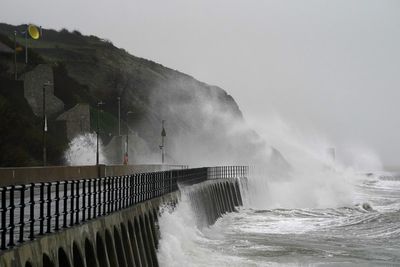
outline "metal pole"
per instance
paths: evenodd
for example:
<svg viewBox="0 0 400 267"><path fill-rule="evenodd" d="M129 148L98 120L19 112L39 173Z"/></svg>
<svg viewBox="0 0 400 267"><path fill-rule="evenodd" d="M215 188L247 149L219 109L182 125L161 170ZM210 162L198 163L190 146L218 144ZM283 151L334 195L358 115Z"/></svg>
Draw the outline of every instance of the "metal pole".
<svg viewBox="0 0 400 267"><path fill-rule="evenodd" d="M132 111L128 111L126 114L127 133L126 134L126 149L123 162L124 164L128 164L129 160L129 142L128 144L129 140L129 114L130 114L134 113Z"/></svg>
<svg viewBox="0 0 400 267"><path fill-rule="evenodd" d="M49 82L43 84L43 111L42 109L43 113L43 166L46 166L47 164L47 158L46 137L47 127L46 108L46 94L45 89L47 85L51 85L50 84Z"/></svg>
<svg viewBox="0 0 400 267"><path fill-rule="evenodd" d="M164 159L165 161L164 156L164 137L162 137L162 164L164 164Z"/></svg>
<svg viewBox="0 0 400 267"><path fill-rule="evenodd" d="M121 136L121 124L120 109L120 97L116 98L118 99L118 135Z"/></svg>
<svg viewBox="0 0 400 267"><path fill-rule="evenodd" d="M164 164L165 160L165 150L164 139L166 135L166 132L164 128L164 124L165 120L162 120L162 130L161 135L162 139L162 143L160 147L161 151L162 160L162 164Z"/></svg>
<svg viewBox="0 0 400 267"><path fill-rule="evenodd" d="M16 52L17 54L16 47L16 39L17 31L14 31L14 68L15 76L15 80L17 80L17 56Z"/></svg>
<svg viewBox="0 0 400 267"><path fill-rule="evenodd" d="M99 102L97 105L97 122L96 139L96 165L99 165Z"/></svg>
<svg viewBox="0 0 400 267"><path fill-rule="evenodd" d="M96 149L96 165L99 165L99 113L100 105L104 104L105 103L101 101L97 103L97 123L96 140L96 144L97 142Z"/></svg>
<svg viewBox="0 0 400 267"><path fill-rule="evenodd" d="M129 151L128 153L129 149L129 135L127 135L126 138L126 159L125 163L128 164L129 160L129 153L128 155Z"/></svg>
<svg viewBox="0 0 400 267"><path fill-rule="evenodd" d="M25 64L28 64L28 25L25 32Z"/></svg>

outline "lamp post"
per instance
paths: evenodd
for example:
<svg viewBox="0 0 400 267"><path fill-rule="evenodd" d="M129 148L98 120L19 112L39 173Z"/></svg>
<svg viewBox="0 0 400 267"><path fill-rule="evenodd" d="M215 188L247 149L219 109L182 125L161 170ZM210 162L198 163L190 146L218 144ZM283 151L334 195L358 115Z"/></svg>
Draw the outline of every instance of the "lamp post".
<svg viewBox="0 0 400 267"><path fill-rule="evenodd" d="M164 126L164 124L165 120L162 120L162 124L161 139L161 145L160 145L162 160L162 164L164 164L165 160L165 148L164 139L166 136L166 132Z"/></svg>
<svg viewBox="0 0 400 267"><path fill-rule="evenodd" d="M46 107L46 91L45 93L46 86L48 86L52 85L49 80L47 82L43 84L43 100L42 98L43 108L42 110L43 114L43 166L46 166L47 162L47 155L46 140L47 126Z"/></svg>
<svg viewBox="0 0 400 267"><path fill-rule="evenodd" d="M120 101L121 103L120 98L121 97L117 97L118 101L118 136L121 136L121 122L120 109L121 111L120 106Z"/></svg>
<svg viewBox="0 0 400 267"><path fill-rule="evenodd" d="M15 80L17 80L17 53L16 55L17 51L16 42L17 31L14 31L14 70Z"/></svg>
<svg viewBox="0 0 400 267"><path fill-rule="evenodd" d="M100 101L97 104L97 123L96 140L97 143L96 148L96 165L99 165L99 127L100 129L99 122L99 112L100 106L105 104L104 102Z"/></svg>

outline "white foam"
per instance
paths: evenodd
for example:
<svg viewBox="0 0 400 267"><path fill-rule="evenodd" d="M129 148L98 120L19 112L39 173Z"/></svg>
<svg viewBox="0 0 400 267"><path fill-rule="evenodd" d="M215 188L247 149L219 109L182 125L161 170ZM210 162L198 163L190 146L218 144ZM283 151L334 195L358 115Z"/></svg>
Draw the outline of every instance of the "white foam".
<svg viewBox="0 0 400 267"><path fill-rule="evenodd" d="M161 236L159 244L158 259L160 266L210 266L211 261L213 265L226 266L238 266L242 266L236 257L225 255L210 247L218 247L218 241L206 238L198 228L196 222L196 217L191 208L190 202L183 193L182 198L173 212L164 212L159 221Z"/></svg>
<svg viewBox="0 0 400 267"><path fill-rule="evenodd" d="M73 140L70 141L68 149L65 151L64 156L67 165L71 165L75 166L80 165L96 165L96 146L97 148L96 139L96 134L92 133L84 133L86 134L76 136ZM100 138L99 143L99 162L102 164L107 164L107 159L103 150L103 146Z"/></svg>

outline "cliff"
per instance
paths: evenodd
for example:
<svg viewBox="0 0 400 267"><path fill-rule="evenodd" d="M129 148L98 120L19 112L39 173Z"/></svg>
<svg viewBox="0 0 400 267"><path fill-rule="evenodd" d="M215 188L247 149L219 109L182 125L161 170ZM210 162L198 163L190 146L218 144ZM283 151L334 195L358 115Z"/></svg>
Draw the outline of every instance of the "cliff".
<svg viewBox="0 0 400 267"><path fill-rule="evenodd" d="M126 134L129 128L131 134L135 136L135 143L129 145L135 153L134 162L153 162L158 161L161 127L161 121L165 119L167 135L166 144L168 162L193 163L202 164L211 161L218 163L236 163L247 157L256 157L261 151L259 146L264 146L255 133L246 127L240 110L234 99L223 89L198 81L190 76L148 60L131 55L123 49L115 47L110 41L93 36L85 36L76 31L72 32L65 30L57 31L43 28L42 39L29 41L30 62L27 66L23 64L23 50L18 55L18 79L25 80L25 97L33 112L30 116L36 120L41 116L39 89L44 80L36 77L45 76L39 69L52 68L52 86L46 94L52 107L50 119L54 120L64 112L81 103L89 103L91 116L91 131L95 131L97 113L96 104L99 100L105 102L100 120L102 139L106 144L118 134L118 96L121 100L121 117L122 121L121 134ZM24 26L0 24L1 41L11 47L14 30L22 30ZM13 78L12 54L8 57L0 57L2 81ZM55 165L62 161L63 151L68 146L64 138L57 145L61 149L55 152L51 160ZM16 162L0 163L0 165L24 165L30 162ZM29 164L35 164L39 159L37 153L29 153L33 159ZM18 36L17 41L21 47L24 42L23 36ZM20 149L28 151L32 148L27 146ZM31 88L34 82L39 83L35 88ZM41 129L39 124L36 130Z"/></svg>

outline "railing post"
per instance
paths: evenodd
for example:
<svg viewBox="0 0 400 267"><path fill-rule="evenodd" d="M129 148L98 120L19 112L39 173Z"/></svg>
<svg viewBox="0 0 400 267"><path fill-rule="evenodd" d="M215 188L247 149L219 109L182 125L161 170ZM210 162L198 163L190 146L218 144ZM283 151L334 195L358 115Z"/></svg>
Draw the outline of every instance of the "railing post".
<svg viewBox="0 0 400 267"><path fill-rule="evenodd" d="M40 183L40 191L39 206L39 235L43 235L44 233L44 183Z"/></svg>
<svg viewBox="0 0 400 267"><path fill-rule="evenodd" d="M86 182L88 182L88 207L87 205L88 209L88 220L92 219L91 218L91 216L92 204L91 206L92 200L92 194L91 190L92 186L92 180L90 179Z"/></svg>
<svg viewBox="0 0 400 267"><path fill-rule="evenodd" d="M139 202L139 174L134 174L134 179L133 177L134 181L133 180L134 187L134 202L135 204Z"/></svg>
<svg viewBox="0 0 400 267"><path fill-rule="evenodd" d="M30 207L30 220L29 218L30 228L29 239L32 240L34 239L34 225L35 221L34 217L35 203L34 192L35 188L35 184L33 183L31 183L30 186L30 199L29 203Z"/></svg>
<svg viewBox="0 0 400 267"><path fill-rule="evenodd" d="M57 231L59 230L59 226L60 208L60 196L59 187L60 183L61 182L57 181L55 183L55 216L55 226L54 230Z"/></svg>
<svg viewBox="0 0 400 267"><path fill-rule="evenodd" d="M96 183L97 185L97 179L93 179L93 218L96 218L97 213L96 212L96 208L97 204L96 200L97 190ZM89 217L90 215L90 210L89 212ZM89 187L90 189L90 186Z"/></svg>
<svg viewBox="0 0 400 267"><path fill-rule="evenodd" d="M63 203L63 228L66 228L67 226L67 218L68 212L67 213L68 206L67 208L68 200L68 181L64 181L64 186Z"/></svg>
<svg viewBox="0 0 400 267"><path fill-rule="evenodd" d="M46 220L47 218L46 227L47 225L46 233L50 233L51 231L51 218L52 220L51 211L51 201L52 203L51 194L51 183L48 183L46 184L47 188L47 197L46 201L47 207L47 211Z"/></svg>
<svg viewBox="0 0 400 267"><path fill-rule="evenodd" d="M125 182L126 190L126 194L125 207L128 207L130 204L130 185L129 181L130 175L126 175L128 176L125 176Z"/></svg>
<svg viewBox="0 0 400 267"><path fill-rule="evenodd" d="M145 178L145 174L141 173L140 176L140 181L139 194L140 198L139 202L142 202L144 200L145 196L143 192L144 192L145 184L144 186Z"/></svg>
<svg viewBox="0 0 400 267"><path fill-rule="evenodd" d="M111 177L109 177L107 178L108 182L108 200L107 204L108 203L107 213L108 215L111 211L111 201L112 203L111 196L112 198L111 193Z"/></svg>
<svg viewBox="0 0 400 267"><path fill-rule="evenodd" d="M26 205L25 204L25 192L26 186L24 185L22 185L20 190L20 211L19 234L19 238L18 242L20 243L24 242L24 232L25 220L24 222L25 215L24 210Z"/></svg>
<svg viewBox="0 0 400 267"><path fill-rule="evenodd" d="M15 226L14 221L14 213L15 209L14 196L15 187L13 184L10 188L9 209L10 213L9 222L9 228L8 226L9 232L9 241L8 245L9 247L13 247L15 245L14 242L14 230Z"/></svg>
<svg viewBox="0 0 400 267"><path fill-rule="evenodd" d="M74 187L74 181L71 181L70 196L70 224L68 225L73 226L74 224L74 203L75 197L74 193L75 195L74 189L75 185Z"/></svg>
<svg viewBox="0 0 400 267"><path fill-rule="evenodd" d="M85 178L82 182L82 209L81 207L82 211L82 216L81 221L84 222L85 222L86 218L86 196L87 198L86 189L86 182Z"/></svg>
<svg viewBox="0 0 400 267"><path fill-rule="evenodd" d="M118 176L116 179L115 183L116 191L116 197L115 210L118 210L120 208L121 194L122 193L121 190L121 184L122 176Z"/></svg>
<svg viewBox="0 0 400 267"><path fill-rule="evenodd" d="M98 217L100 217L102 213L101 208L101 203L102 203L101 199L101 195L103 191L102 190L102 186L101 179L98 179L98 206L97 204L98 208Z"/></svg>
<svg viewBox="0 0 400 267"><path fill-rule="evenodd" d="M150 175L151 180L151 182L150 180L152 186L150 187L152 187L151 192L151 198L155 198L156 196L156 181L157 173L152 173L151 177Z"/></svg>
<svg viewBox="0 0 400 267"><path fill-rule="evenodd" d="M2 187L0 190L1 190L1 232L1 249L4 250L6 249L6 235L7 231L6 220L7 211L6 200L7 189L6 187Z"/></svg>
<svg viewBox="0 0 400 267"><path fill-rule="evenodd" d="M80 189L79 184L80 186L80 180L76 180L76 192L75 196L76 202L75 212L76 210L75 217L75 224L79 224L80 223L79 219L80 220L79 216L80 214Z"/></svg>
<svg viewBox="0 0 400 267"><path fill-rule="evenodd" d="M120 177L122 178L119 181L119 191L120 189L119 198L119 207L117 207L121 210L125 203L125 175Z"/></svg>
<svg viewBox="0 0 400 267"><path fill-rule="evenodd" d="M106 215L106 208L107 204L106 206L107 200L106 202L107 192L107 179L109 178L105 177L103 181L103 200L101 201L99 200L103 207L103 212L102 214L103 216Z"/></svg>

